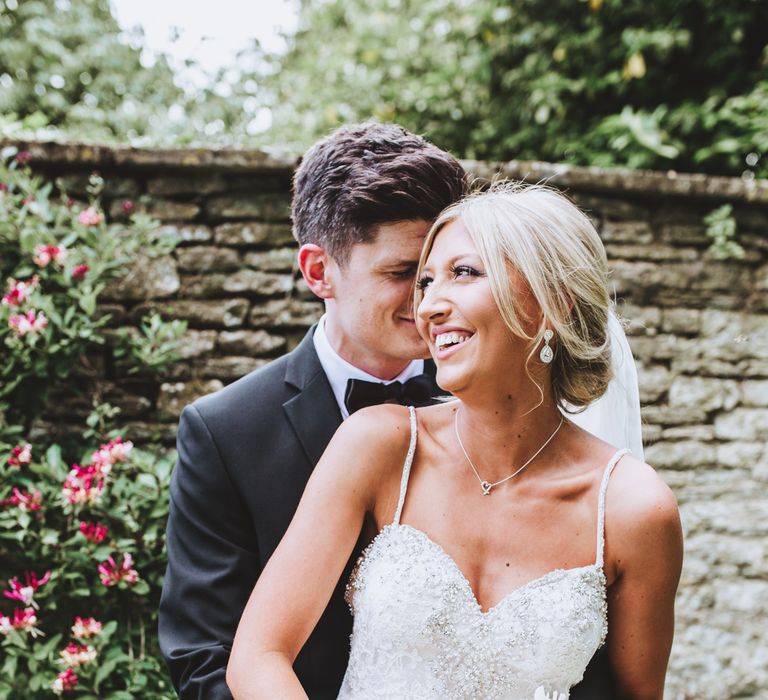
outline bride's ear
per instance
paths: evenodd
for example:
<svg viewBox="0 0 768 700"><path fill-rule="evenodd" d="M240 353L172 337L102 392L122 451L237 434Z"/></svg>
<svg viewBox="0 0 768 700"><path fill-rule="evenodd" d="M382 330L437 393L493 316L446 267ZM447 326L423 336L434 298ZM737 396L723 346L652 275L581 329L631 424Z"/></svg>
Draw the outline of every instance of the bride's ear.
<svg viewBox="0 0 768 700"><path fill-rule="evenodd" d="M323 299L333 299L333 292L332 275L329 274L330 270L335 264L326 250L315 244L303 244L300 249L298 255L298 262L302 275L310 290L317 296Z"/></svg>

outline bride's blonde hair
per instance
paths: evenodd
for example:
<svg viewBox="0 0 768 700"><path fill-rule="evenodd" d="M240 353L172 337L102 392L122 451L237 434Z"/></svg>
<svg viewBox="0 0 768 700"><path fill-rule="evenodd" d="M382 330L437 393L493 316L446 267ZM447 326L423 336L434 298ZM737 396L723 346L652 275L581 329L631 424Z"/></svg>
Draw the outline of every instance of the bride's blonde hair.
<svg viewBox="0 0 768 700"><path fill-rule="evenodd" d="M484 191L474 193L443 211L428 232L420 258L417 276L418 280L437 234L447 223L460 219L469 233L485 267L494 299L505 323L515 335L532 341L526 363L527 372L532 359L537 361L545 330L550 327L555 334L552 344L555 351L551 369L551 378L555 399L566 410L573 412L584 408L604 393L611 378L610 341L607 327L610 304L607 260L603 245L589 218L559 192L547 186L501 182ZM542 322L532 336L527 333L518 311L510 282L510 266L518 271L530 288L542 312ZM417 289L415 298L416 306L421 298Z"/></svg>

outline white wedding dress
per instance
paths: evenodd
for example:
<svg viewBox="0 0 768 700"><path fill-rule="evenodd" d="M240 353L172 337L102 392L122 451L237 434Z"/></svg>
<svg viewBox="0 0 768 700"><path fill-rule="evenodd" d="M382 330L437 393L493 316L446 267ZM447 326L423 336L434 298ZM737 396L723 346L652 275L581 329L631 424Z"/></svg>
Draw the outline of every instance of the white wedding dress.
<svg viewBox="0 0 768 700"><path fill-rule="evenodd" d="M411 441L402 476L399 501L393 522L383 528L359 558L347 588L347 599L354 616L350 660L338 698L342 700L367 700L373 698L427 700L563 700L581 679L588 663L605 638L607 627L606 585L603 567L605 493L611 471L626 450L618 451L607 465L599 492L596 562L584 567L554 570L512 591L490 610L483 612L468 582L452 558L423 532L400 521L417 438L415 411L410 407Z"/></svg>

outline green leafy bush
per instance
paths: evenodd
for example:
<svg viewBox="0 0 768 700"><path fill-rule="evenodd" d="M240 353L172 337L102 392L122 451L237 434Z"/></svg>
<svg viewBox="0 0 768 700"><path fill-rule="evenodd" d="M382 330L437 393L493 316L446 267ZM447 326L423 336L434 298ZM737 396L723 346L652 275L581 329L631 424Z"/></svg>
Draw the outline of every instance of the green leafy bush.
<svg viewBox="0 0 768 700"><path fill-rule="evenodd" d="M136 333L106 333L107 317L98 311L97 300L109 281L122 276L139 246L144 254L166 254L176 242L155 237L156 223L136 214L128 227L108 226L98 201L101 179L92 177L90 204L77 204L25 170L23 152L0 162L0 265L4 295L0 304L0 586L0 698L46 698L58 693L80 698L173 698L156 642L156 613L163 572L164 525L167 514L167 487L174 456L168 452L139 450L113 426L119 412L98 400L103 379L88 369L88 356L107 347L115 354L128 357L137 372L161 371L176 358L175 346L185 324L153 316L144 320ZM53 391L58 401L79 395L95 405L80 435L70 435L66 444L28 443L26 436L34 420L43 414Z"/></svg>

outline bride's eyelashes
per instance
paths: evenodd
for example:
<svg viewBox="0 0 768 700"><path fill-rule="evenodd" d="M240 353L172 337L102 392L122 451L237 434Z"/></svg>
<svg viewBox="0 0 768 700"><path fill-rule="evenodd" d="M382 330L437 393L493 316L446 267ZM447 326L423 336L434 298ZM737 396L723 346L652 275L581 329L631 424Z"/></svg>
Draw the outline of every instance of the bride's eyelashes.
<svg viewBox="0 0 768 700"><path fill-rule="evenodd" d="M433 278L427 275L423 275L417 280L416 284L416 288L420 291L424 292L432 282Z"/></svg>
<svg viewBox="0 0 768 700"><path fill-rule="evenodd" d="M469 265L463 264L465 265L452 265L450 268L450 272L453 278L456 279L462 277L482 277L485 273ZM433 281L433 277L426 275L422 275L416 284L417 289L424 292Z"/></svg>

